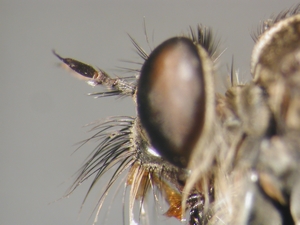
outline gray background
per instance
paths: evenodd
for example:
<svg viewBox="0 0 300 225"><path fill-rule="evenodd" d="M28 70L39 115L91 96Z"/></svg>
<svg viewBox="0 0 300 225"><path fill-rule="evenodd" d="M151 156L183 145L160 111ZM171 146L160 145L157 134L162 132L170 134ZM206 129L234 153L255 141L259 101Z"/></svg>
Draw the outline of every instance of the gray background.
<svg viewBox="0 0 300 225"><path fill-rule="evenodd" d="M154 41L150 40L152 46L158 45L163 40L186 31L190 25L195 27L199 23L212 27L221 41L221 48L227 48L220 61L220 67L224 69L231 61L231 56L235 55L235 63L242 77L248 78L251 52L254 43L249 34L256 29L258 22L272 14L296 4L298 1L236 1L148 1L32 1L10 1L0 0L0 9L0 141L1 145L0 160L0 225L29 224L92 224L93 216L88 220L99 193L95 193L88 201L79 217L78 214L82 200L89 184L83 184L70 198L51 203L62 196L73 181L72 175L77 171L88 154L93 148L94 144L88 144L71 156L76 147L72 145L90 136L82 126L95 120L113 115L134 115L135 111L130 99L94 99L85 94L97 90L74 78L56 65L58 61L50 51L54 48L64 56L69 56L100 67L113 75L123 75L115 70L116 66L132 66L119 61L123 59L133 60L137 58L126 32L132 35L144 48L148 50L143 31L143 17L145 16L148 31L151 37L153 31ZM101 215L99 224L114 224L121 223L121 199L117 197L105 222L105 213ZM111 201L107 201L104 207L108 208Z"/></svg>

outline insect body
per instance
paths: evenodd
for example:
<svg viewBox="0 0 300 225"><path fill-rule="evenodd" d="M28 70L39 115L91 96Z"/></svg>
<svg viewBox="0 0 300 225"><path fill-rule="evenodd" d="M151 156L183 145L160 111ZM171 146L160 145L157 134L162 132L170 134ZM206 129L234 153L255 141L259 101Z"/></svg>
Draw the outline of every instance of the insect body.
<svg viewBox="0 0 300 225"><path fill-rule="evenodd" d="M251 71L254 80L244 85L236 83L231 73L231 86L224 95L215 92L214 87L215 61L217 57L216 45L213 41L211 31L200 26L188 35L170 38L155 48L149 55L132 39L139 54L145 61L136 80L112 78L104 72L76 60L55 55L74 71L87 78L90 85L105 85L109 90L92 94L96 96L107 96L120 95L131 96L137 105L137 117L113 117L94 128L99 130L92 138L101 138L101 142L84 166L82 171L70 191L71 193L82 181L95 174L90 190L104 173L114 165L119 165L99 200L97 216L111 187L122 173L127 173L126 184L130 188L129 215L131 224L136 219L133 214L135 200L139 201L142 206L148 192L155 188L167 203L169 207L164 215L182 220L189 213L188 224L300 224L300 44L300 7L299 5L264 22L254 37L256 43L252 54Z"/></svg>

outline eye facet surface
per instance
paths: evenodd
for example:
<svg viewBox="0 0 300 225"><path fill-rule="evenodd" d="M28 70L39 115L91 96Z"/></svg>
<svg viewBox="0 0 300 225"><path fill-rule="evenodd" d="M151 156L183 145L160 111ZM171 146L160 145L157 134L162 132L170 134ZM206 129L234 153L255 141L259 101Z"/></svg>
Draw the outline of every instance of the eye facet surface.
<svg viewBox="0 0 300 225"><path fill-rule="evenodd" d="M175 37L164 42L154 50L146 61L142 68L138 88L137 101L138 111L141 121L147 132L151 143L160 154L172 163L180 167L186 167L190 156L191 151L197 140L202 130L204 117L205 94L202 62L198 52L198 47L190 39L181 37Z"/></svg>

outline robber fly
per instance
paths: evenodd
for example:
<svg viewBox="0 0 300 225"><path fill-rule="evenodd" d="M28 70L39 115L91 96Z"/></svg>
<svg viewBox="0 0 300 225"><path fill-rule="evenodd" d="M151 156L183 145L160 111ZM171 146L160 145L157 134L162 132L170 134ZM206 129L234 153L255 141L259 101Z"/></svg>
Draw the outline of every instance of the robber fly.
<svg viewBox="0 0 300 225"><path fill-rule="evenodd" d="M192 29L189 34L171 38L158 45L149 55L132 37L131 40L143 62L142 67L136 71L138 75L127 78L112 78L104 71L70 58L65 58L54 52L57 57L73 71L86 78L91 86L105 86L108 90L91 94L97 97L112 96L130 96L136 104L137 117L124 116L112 117L94 127L97 131L88 141L100 138L100 143L85 163L81 172L71 188L70 193L82 182L93 175L93 179L88 193L109 169L114 168L114 172L98 202L95 223L109 191L121 175L125 176L125 184L129 192L129 224L143 223L138 219L142 215L141 211L135 212L134 205L138 203L143 207L147 195L155 189L154 196L160 195L169 206L163 215L179 219L193 225L208 224L271 224L300 224L300 39L300 4L261 23L253 38L255 42L251 63L251 73L253 80L246 84L239 83L235 76L234 69L230 74L230 86L224 95L215 91L215 64L218 57L218 44L214 39L211 30L202 26Z"/></svg>

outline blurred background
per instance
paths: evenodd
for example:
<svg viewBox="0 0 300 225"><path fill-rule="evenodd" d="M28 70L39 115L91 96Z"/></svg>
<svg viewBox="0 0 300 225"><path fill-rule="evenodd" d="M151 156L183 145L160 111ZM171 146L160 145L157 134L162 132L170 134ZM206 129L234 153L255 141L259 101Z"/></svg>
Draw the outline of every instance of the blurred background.
<svg viewBox="0 0 300 225"><path fill-rule="evenodd" d="M198 23L211 27L220 41L220 49L226 49L219 61L220 71L226 74L226 70L234 54L234 63L244 81L249 80L250 59L253 43L250 33L256 29L259 22L296 4L297 0L257 0L247 1L243 0L187 1L178 0L154 1L77 1L70 0L46 1L31 0L22 1L0 0L0 9L0 144L0 200L1 204L0 225L42 224L46 225L59 224L92 224L95 215L90 216L97 202L101 188L92 194L79 215L80 206L90 183L83 184L69 198L55 201L63 196L74 180L73 176L96 145L92 143L84 146L74 154L76 143L92 135L83 126L98 119L116 115L135 115L135 109L131 99L123 99L107 98L97 99L87 96L87 93L103 89L89 87L84 82L74 78L58 66L58 60L51 52L52 48L65 57L71 57L101 68L113 76L123 76L117 67L130 67L135 65L122 62L122 60L139 60L129 39L127 33L131 35L149 53L143 25L145 19L151 47L156 46L166 39L188 31L190 26L195 27ZM122 224L122 196L105 202L104 211L100 216L98 224ZM160 222L172 224L174 220L164 219ZM106 214L107 209L110 213Z"/></svg>

